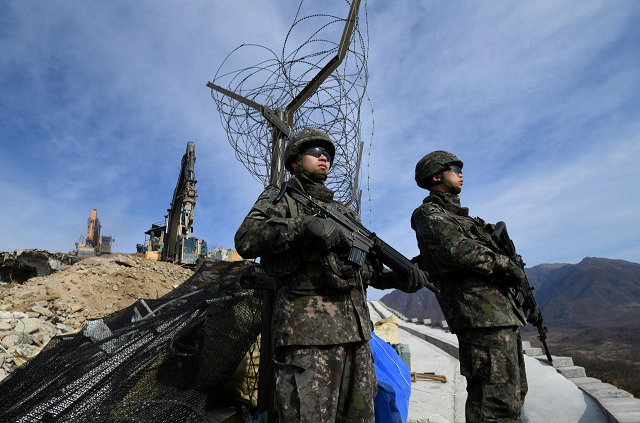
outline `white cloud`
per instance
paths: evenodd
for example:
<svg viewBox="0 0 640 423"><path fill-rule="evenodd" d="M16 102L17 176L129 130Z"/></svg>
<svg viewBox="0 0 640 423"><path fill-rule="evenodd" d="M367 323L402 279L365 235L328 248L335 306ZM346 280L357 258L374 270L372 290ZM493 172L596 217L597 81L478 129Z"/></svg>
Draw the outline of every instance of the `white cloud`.
<svg viewBox="0 0 640 423"><path fill-rule="evenodd" d="M452 150L466 161L463 201L486 220L505 219L528 262L575 261L585 255L632 259L637 256L638 232L633 213L638 209L637 135L639 82L637 47L632 46L639 33L632 24L640 9L635 2L590 1L577 7L572 1L508 2L395 2L369 1L370 89L375 115L375 135L370 169L373 216L368 216L367 169L363 171L363 221L401 252L410 255L418 251L408 218L427 193L414 186L413 170L418 158L437 147ZM170 201L187 140L196 142L198 191L195 226L197 235L215 244L231 248L235 230L262 188L236 160L206 86L227 53L245 41L262 44L279 53L299 2L247 1L195 1L176 6L174 2L50 3L10 3L0 28L0 152L1 196L13 199L0 205L0 218L11 223L0 232L0 246L9 249L26 246L68 250L84 231L90 208L98 208L105 232L116 237L115 248L130 252L151 223L161 220ZM302 15L318 11L342 17L349 6L344 2L306 2ZM256 57L236 56L229 65L231 70L254 64ZM614 169L625 169L623 188L613 187ZM599 174L603 160L610 173L608 179ZM15 203L27 212L15 212ZM45 231L47 242L38 245ZM607 225L600 221L605 212Z"/></svg>

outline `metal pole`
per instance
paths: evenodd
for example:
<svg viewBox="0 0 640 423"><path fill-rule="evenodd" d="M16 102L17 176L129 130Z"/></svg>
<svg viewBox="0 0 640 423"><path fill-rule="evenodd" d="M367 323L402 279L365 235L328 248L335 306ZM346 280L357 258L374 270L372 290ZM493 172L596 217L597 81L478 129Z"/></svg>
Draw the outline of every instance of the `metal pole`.
<svg viewBox="0 0 640 423"><path fill-rule="evenodd" d="M281 130L275 126L272 129L272 158L270 166L270 178L269 183L278 185L279 187L284 181L284 161L285 141L285 137ZM282 109L275 112L279 120L284 120L285 113Z"/></svg>
<svg viewBox="0 0 640 423"><path fill-rule="evenodd" d="M273 364L273 354L275 350L272 344L271 323L273 312L274 292L270 290L263 290L262 326L260 352L259 373L258 380L259 384L258 393L258 413L260 414L266 411L268 414L267 420L269 423L274 421L275 417L275 411L274 407L275 403L274 395L275 391L275 376ZM284 164L285 136L279 128L274 126L272 130L272 157L270 171L270 184L275 184L279 186L284 182ZM284 119L284 111L280 110L276 112L279 119Z"/></svg>

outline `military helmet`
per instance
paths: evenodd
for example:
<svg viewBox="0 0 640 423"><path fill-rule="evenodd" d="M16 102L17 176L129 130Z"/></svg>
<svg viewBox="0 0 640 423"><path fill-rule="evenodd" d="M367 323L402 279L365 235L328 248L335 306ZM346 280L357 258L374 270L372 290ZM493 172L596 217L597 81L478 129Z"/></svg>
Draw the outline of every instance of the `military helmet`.
<svg viewBox="0 0 640 423"><path fill-rule="evenodd" d="M285 167L288 171L293 172L293 168L291 166L291 162L297 159L297 156L302 153L307 149L313 147L320 147L326 150L331 156L332 161L335 160L335 146L327 134L317 129L309 128L305 128L291 137L285 150Z"/></svg>
<svg viewBox="0 0 640 423"><path fill-rule="evenodd" d="M419 160L415 169L415 180L418 186L425 189L429 189L430 185L430 177L435 174L439 173L447 167L451 165L456 165L462 168L463 166L463 162L453 154L442 150L438 150L429 153Z"/></svg>

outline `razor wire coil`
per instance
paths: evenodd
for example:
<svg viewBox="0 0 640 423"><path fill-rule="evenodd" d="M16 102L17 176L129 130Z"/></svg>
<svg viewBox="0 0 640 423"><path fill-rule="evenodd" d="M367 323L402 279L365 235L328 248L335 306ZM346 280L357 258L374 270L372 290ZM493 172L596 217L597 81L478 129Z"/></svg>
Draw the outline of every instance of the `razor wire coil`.
<svg viewBox="0 0 640 423"><path fill-rule="evenodd" d="M338 52L340 35L347 19L329 14L317 13L300 17L305 3L301 0L292 24L286 34L282 50L279 55L273 50L260 44L244 43L230 52L216 71L212 82L272 110L283 110ZM373 138L373 107L370 116L361 112L363 100L371 103L366 91L369 76L367 62L369 44L368 21L365 1L363 5L364 13L359 13L344 60L294 113L292 133L308 128L320 129L330 136L336 147L336 152L326 184L335 194L335 199L359 212L360 206L360 185L357 175L359 145L363 138L362 129L363 123L370 125L369 149ZM268 185L273 142L267 120L257 110L212 89L211 95L214 100L229 142L234 149L236 158L242 163L253 177L264 185ZM258 63L235 70L227 70L241 53L245 57L258 57Z"/></svg>

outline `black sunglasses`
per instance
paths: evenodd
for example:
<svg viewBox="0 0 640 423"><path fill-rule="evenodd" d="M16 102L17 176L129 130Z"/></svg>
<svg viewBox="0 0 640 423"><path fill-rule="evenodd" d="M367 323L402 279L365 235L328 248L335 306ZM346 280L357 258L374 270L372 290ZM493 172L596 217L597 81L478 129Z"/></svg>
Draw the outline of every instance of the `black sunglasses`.
<svg viewBox="0 0 640 423"><path fill-rule="evenodd" d="M462 174L462 168L456 165L451 165L444 169L444 171L450 171L454 172L459 175Z"/></svg>
<svg viewBox="0 0 640 423"><path fill-rule="evenodd" d="M328 162L332 164L332 158L329 152L326 150L319 147L312 147L303 152L304 155L310 155L314 157L318 158L322 155L324 155Z"/></svg>

